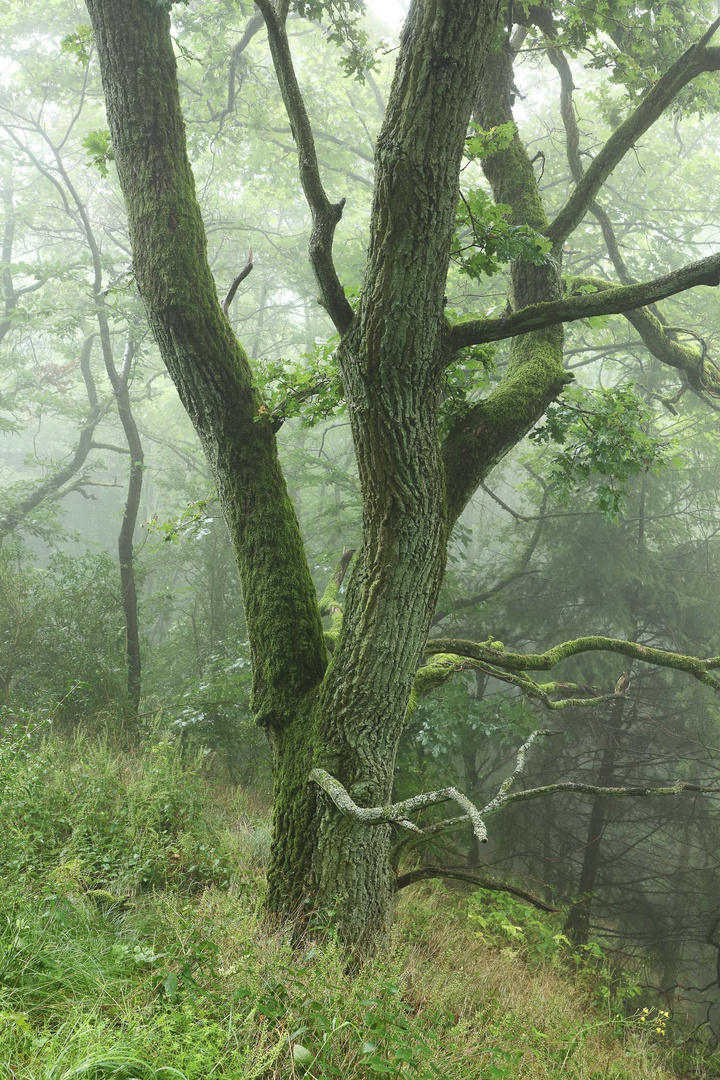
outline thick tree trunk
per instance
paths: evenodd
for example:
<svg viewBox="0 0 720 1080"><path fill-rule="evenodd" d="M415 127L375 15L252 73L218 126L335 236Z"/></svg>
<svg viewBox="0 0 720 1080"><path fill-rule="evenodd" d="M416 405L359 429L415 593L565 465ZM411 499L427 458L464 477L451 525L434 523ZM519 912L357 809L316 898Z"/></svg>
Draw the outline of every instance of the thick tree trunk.
<svg viewBox="0 0 720 1080"><path fill-rule="evenodd" d="M294 513L286 492L270 424L259 417L249 363L220 308L206 256L205 237L187 159L167 10L146 0L87 0L96 38L119 177L127 202L136 278L158 345L211 464L238 558L254 667L254 701L273 746L275 762L274 836L269 873L269 909L283 916L313 910L334 921L344 942L352 948L367 949L386 932L394 903L388 827L364 826L345 816L307 780L312 767L323 767L336 776L359 805L384 803L390 798L396 750L411 688L427 637L444 568L450 522L437 426L438 400L443 372L450 359L444 297L462 154L480 68L497 17L494 0L414 0L405 25L389 104L376 152L376 183L367 271L358 310L344 334L339 352L364 499L364 531L346 599L343 626L328 669L318 607ZM285 93L297 95L275 14L267 12L275 29L271 43ZM317 268L327 275L327 265L315 250Z"/></svg>
<svg viewBox="0 0 720 1080"><path fill-rule="evenodd" d="M347 596L341 634L320 693L315 762L339 779L358 805L381 805L390 799L397 746L402 731L408 699L430 627L445 564L449 523L437 426L439 389L447 359L444 295L458 195L459 170L479 71L479 58L494 25L495 8L490 2L426 0L412 4L403 32L393 85L375 156L376 181L366 275L358 312L339 349L363 496L364 529ZM340 814L327 797L319 794L313 824L312 885L316 907L331 912L345 942L363 950L387 932L395 893L389 858L389 827L365 826ZM271 875L271 904L281 911L296 888L283 830L277 831Z"/></svg>

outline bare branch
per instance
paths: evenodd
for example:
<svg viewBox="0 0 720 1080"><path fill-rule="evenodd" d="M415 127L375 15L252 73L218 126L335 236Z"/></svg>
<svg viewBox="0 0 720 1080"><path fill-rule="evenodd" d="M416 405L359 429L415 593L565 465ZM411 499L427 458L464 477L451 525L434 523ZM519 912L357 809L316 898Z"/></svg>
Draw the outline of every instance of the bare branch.
<svg viewBox="0 0 720 1080"><path fill-rule="evenodd" d="M692 793L715 794L720 795L720 788L678 781L674 784L655 788L638 786L618 787L606 787L577 782L561 782L509 794L503 801L503 806L513 802L527 801L560 792L573 792L606 798L619 797L638 797L675 795L687 791Z"/></svg>
<svg viewBox="0 0 720 1080"><path fill-rule="evenodd" d="M431 625L435 626L450 615L485 602L515 581L532 573L527 568L538 545L545 522L545 514L549 490L545 488L540 509L532 535L524 551L515 568L499 579L496 583L485 590L455 602L451 607L435 614ZM526 521L518 515L506 507L512 515Z"/></svg>
<svg viewBox="0 0 720 1080"><path fill-rule="evenodd" d="M396 888L400 890L419 881L435 878L458 880L464 882L493 891L505 892L522 900L545 912L556 913L559 909L548 904L539 898L514 886L480 877L460 868L431 866L425 866L398 876L396 880Z"/></svg>
<svg viewBox="0 0 720 1080"><path fill-rule="evenodd" d="M233 281L222 305L223 312L229 317L229 308L234 298L239 286L251 272L254 266L253 262L252 247L250 247L247 262L243 268Z"/></svg>
<svg viewBox="0 0 720 1080"><path fill-rule="evenodd" d="M211 116L211 120L220 122L219 131L225 119L233 110L238 86L237 74L242 54L264 24L264 19L260 12L255 12L249 20L242 36L232 50L228 71L227 103L224 108ZM239 81L242 82L242 75Z"/></svg>
<svg viewBox="0 0 720 1080"><path fill-rule="evenodd" d="M309 244L310 258L321 292L321 300L339 333L344 333L352 321L353 313L337 274L332 257L332 247L335 229L342 216L345 200L335 203L330 202L322 183L312 129L295 71L285 25L284 11L278 12L270 0L257 0L257 5L265 20L275 71L298 150L300 180L312 215L313 225Z"/></svg>
<svg viewBox="0 0 720 1080"><path fill-rule="evenodd" d="M487 833L480 814L467 797L452 787L419 795L395 804L365 808L358 807L341 783L323 769L313 769L307 778L314 782L326 793L341 812L362 824L370 825L396 823L415 832L420 832L417 826L407 820L407 815L430 806L447 801L454 801L464 810L478 840L483 843L487 842Z"/></svg>
<svg viewBox="0 0 720 1080"><path fill-rule="evenodd" d="M515 769L501 784L495 796L477 813L481 820L500 811L513 802L529 801L561 792L569 792L602 797L638 797L675 795L684 792L720 795L720 788L688 782L678 781L672 785L654 788L639 786L607 787L579 782L561 782L512 793L511 788L525 770L527 753L537 738L559 734L549 730L537 730L531 734L518 750ZM393 864L396 868L402 856L434 840L438 835L464 826L470 821L469 814L430 824L421 830L413 829L413 835L400 840L393 851ZM420 876L405 875L407 884L420 880Z"/></svg>
<svg viewBox="0 0 720 1080"><path fill-rule="evenodd" d="M699 41L684 53L658 81L628 117L610 137L577 184L567 203L549 227L548 236L556 247L561 245L580 223L605 181L617 165L638 140L655 122L683 87L702 72L715 71L720 68L720 49L704 47L720 25L719 18L708 29Z"/></svg>
<svg viewBox="0 0 720 1080"><path fill-rule="evenodd" d="M516 766L514 770L502 783L496 795L483 809L480 813L489 814L497 811L509 798L510 789L519 776L524 772L527 752L538 737L552 736L558 733L556 732L545 730L536 730L529 737L524 744L522 744L517 753Z"/></svg>
<svg viewBox="0 0 720 1080"><path fill-rule="evenodd" d="M714 396L720 395L720 372L712 361L706 366L707 349L703 341L701 353L678 342L658 309L653 305L652 311L638 309L626 313L626 317L636 330L649 351L661 362L678 370L686 377L689 387L701 397L704 392ZM585 172L580 152L580 135L573 102L574 87L570 66L563 52L553 45L548 50L549 59L558 72L561 84L561 112L566 133L567 156L573 178L578 183L582 180ZM589 209L599 223L608 252L622 286L636 284L625 263L609 215L597 201L589 203ZM551 41L555 35L552 19L540 9L534 9L541 14L534 19ZM582 284L586 287L594 286L598 290L612 287L611 283L583 277ZM672 402L661 398L671 412L675 411Z"/></svg>

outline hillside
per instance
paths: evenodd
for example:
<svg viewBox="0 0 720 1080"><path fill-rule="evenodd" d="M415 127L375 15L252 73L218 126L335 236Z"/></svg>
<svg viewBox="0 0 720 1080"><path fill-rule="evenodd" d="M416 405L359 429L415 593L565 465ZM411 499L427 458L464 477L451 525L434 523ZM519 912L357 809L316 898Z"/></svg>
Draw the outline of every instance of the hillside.
<svg viewBox="0 0 720 1080"><path fill-rule="evenodd" d="M287 928L264 926L260 910L269 828L264 806L248 794L211 783L207 760L184 764L172 744L158 740L143 754L114 750L103 740L17 737L5 741L0 758L0 863L3 867L0 933L0 1075L17 1080L225 1077L240 1080L298 1077L359 1080L377 1076L485 1080L635 1080L712 1075L695 1070L689 1052L681 1064L676 1031L659 1019L653 1003L597 967L579 970L564 959L556 928L508 898L430 887L408 889L403 895L391 949L350 978L329 933L314 927L302 948L292 951Z"/></svg>

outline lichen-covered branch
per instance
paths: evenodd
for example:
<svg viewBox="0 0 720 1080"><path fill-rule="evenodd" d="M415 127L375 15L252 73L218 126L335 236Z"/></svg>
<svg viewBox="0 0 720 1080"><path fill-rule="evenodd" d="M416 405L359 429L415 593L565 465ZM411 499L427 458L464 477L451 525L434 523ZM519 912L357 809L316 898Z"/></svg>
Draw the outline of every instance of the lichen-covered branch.
<svg viewBox="0 0 720 1080"><path fill-rule="evenodd" d="M490 814L497 811L509 798L510 789L518 778L525 771L526 757L528 751L537 738L556 734L555 732L544 730L535 730L518 750L515 769L502 783L495 797L486 804L481 813Z"/></svg>
<svg viewBox="0 0 720 1080"><path fill-rule="evenodd" d="M684 792L720 795L720 787L679 781L671 785L656 787L635 786L611 787L571 781L546 785L517 792L510 790L525 770L527 753L533 744L539 737L558 734L547 730L535 730L518 749L515 768L501 784L495 796L476 813L483 822L489 816L503 810L509 803L528 801L564 792L604 797L631 797L670 796ZM412 835L402 839L394 846L393 863L396 868L403 857L435 840L439 835L462 827L474 820L468 815L462 815L431 824L420 830L414 827ZM398 880L408 884L421 879L422 875L415 871L401 876ZM400 807L406 804L396 804Z"/></svg>
<svg viewBox="0 0 720 1080"><path fill-rule="evenodd" d="M446 801L454 801L464 810L478 840L483 843L487 842L487 832L479 812L469 799L453 787L446 788L412 797L395 804L365 808L357 806L343 785L323 769L313 769L308 778L323 790L342 813L365 825L397 823L416 832L420 831L415 825L408 821L409 814Z"/></svg>
<svg viewBox="0 0 720 1080"><path fill-rule="evenodd" d="M509 365L500 383L487 396L458 417L445 438L443 449L449 518L455 521L493 467L527 434L572 378L563 371L563 322L515 338L511 345ZM510 223L546 233L548 223L534 168L516 127L510 146L483 159L483 170L492 187L495 202L511 207ZM486 56L476 104L476 118L485 130L502 125L514 125L513 104L515 93L513 65L516 54L513 41L506 36L504 43ZM513 314L539 304L556 302L561 298L560 254L538 266L516 259L510 266L509 306ZM460 326L455 326L449 332L450 347L463 348ZM452 348L447 355L450 363L453 359ZM502 320L494 320L497 331Z"/></svg>
<svg viewBox="0 0 720 1080"><path fill-rule="evenodd" d="M715 363L706 356L704 349L693 348L676 340L677 329L673 331L662 322L658 315L644 307L622 312L635 329L650 352L664 364L677 370L686 380L688 386L699 395L707 394L714 398L720 396L720 370ZM570 288L571 292L592 289L598 294L615 288L611 282L599 278L580 277L571 279ZM611 259L613 254L610 246Z"/></svg>
<svg viewBox="0 0 720 1080"><path fill-rule="evenodd" d="M597 635L578 638L560 644L540 654L523 654L507 652L490 641L483 643L453 639L434 639L429 641L426 648L427 655L452 653L473 659L509 673L517 672L522 677L527 670L550 670L563 660L588 652L606 651L619 654L654 665L683 671L715 690L720 690L720 680L710 672L720 667L720 656L703 659L642 645L634 642Z"/></svg>
<svg viewBox="0 0 720 1080"><path fill-rule="evenodd" d="M552 784L508 794L504 800L502 805L536 799L560 792L571 792L602 797L628 797L669 796L685 792L720 795L720 788L678 781L670 785L652 788L642 786L608 787L571 781Z"/></svg>
<svg viewBox="0 0 720 1080"><path fill-rule="evenodd" d="M344 333L352 322L353 312L337 274L332 257L332 248L335 229L342 216L344 200L331 204L322 183L312 129L296 75L282 11L278 11L270 0L258 0L257 4L266 22L271 53L279 86L297 146L300 178L305 196L311 211L313 224L309 247L311 261L321 292L321 300L339 333Z"/></svg>
<svg viewBox="0 0 720 1080"><path fill-rule="evenodd" d="M621 314L636 308L645 306L700 285L716 287L720 282L720 254L715 254L672 273L646 282L622 286L613 286L588 292L583 285L574 285L574 289L583 291L568 292L559 300L529 305L501 318L474 319L455 324L450 331L451 342L455 350L525 334L559 324L602 315Z"/></svg>

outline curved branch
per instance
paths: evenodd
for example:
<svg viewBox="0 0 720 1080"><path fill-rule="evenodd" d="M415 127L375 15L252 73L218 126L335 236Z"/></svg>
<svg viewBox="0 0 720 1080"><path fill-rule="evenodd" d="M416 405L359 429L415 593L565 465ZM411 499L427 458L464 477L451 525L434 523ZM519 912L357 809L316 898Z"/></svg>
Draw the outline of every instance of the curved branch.
<svg viewBox="0 0 720 1080"><path fill-rule="evenodd" d="M622 313L635 329L651 354L664 364L680 372L687 380L688 387L698 394L707 393L714 397L720 396L720 371L715 363L706 356L706 349L693 349L683 345L670 336L671 332L677 333L679 329L666 327L658 312L654 313L644 307ZM581 277L572 279L571 289L594 287L597 294L609 291L616 287L604 279ZM612 235L612 227L603 210L597 207L606 220L608 230ZM612 250L608 244L611 257L615 263Z"/></svg>
<svg viewBox="0 0 720 1080"><path fill-rule="evenodd" d="M253 262L252 247L250 247L247 262L243 268L233 281L222 305L223 312L229 317L229 309L239 286L251 272L254 266Z"/></svg>
<svg viewBox="0 0 720 1080"><path fill-rule="evenodd" d="M504 892L523 900L541 910L550 913L555 913L561 910L546 903L541 899L514 886L479 877L460 868L447 868L435 866L425 866L398 876L396 880L396 887L398 891L419 881L434 878L452 879L461 881L493 891Z"/></svg>
<svg viewBox="0 0 720 1080"><path fill-rule="evenodd" d="M300 181L312 215L313 225L309 244L310 258L321 292L321 300L339 333L344 333L352 321L353 313L337 274L332 257L332 248L335 229L342 216L345 200L335 203L330 202L322 183L312 129L295 72L283 14L278 12L270 0L256 0L266 24L272 57L281 92L298 150Z"/></svg>
<svg viewBox="0 0 720 1080"><path fill-rule="evenodd" d="M686 377L689 387L700 396L705 392L715 396L720 395L720 372L712 362L705 368L706 348L702 353L682 345L673 337L660 311L653 304L653 310L637 309L624 314L651 353L661 362L678 370ZM553 44L547 50L549 59L559 74L561 86L561 112L566 134L566 150L572 176L576 183L582 180L585 172L580 153L580 135L573 102L574 86L570 66L563 52ZM622 255L609 215L597 201L592 201L589 206L590 211L599 223L609 256L622 285L632 285L637 283L630 273ZM535 22L552 42L555 35L552 20L538 17ZM582 284L605 290L612 287L611 283L582 277ZM672 412L672 403L666 403Z"/></svg>
<svg viewBox="0 0 720 1080"><path fill-rule="evenodd" d="M211 115L211 120L220 122L220 130L225 119L233 110L237 91L237 70L242 55L254 37L265 23L262 14L258 11L253 14L248 22L241 38L234 47L231 53L228 71L227 104L220 110Z"/></svg>
<svg viewBox="0 0 720 1080"><path fill-rule="evenodd" d="M338 809L345 815L354 818L358 823L368 825L398 823L414 832L420 832L417 826L407 820L407 815L430 806L447 801L454 801L464 810L478 840L483 843L487 842L487 832L479 812L467 797L452 787L418 795L398 803L385 806L363 808L358 806L341 783L323 769L313 769L307 778L316 784L327 794Z"/></svg>
<svg viewBox="0 0 720 1080"><path fill-rule="evenodd" d="M501 784L496 795L482 810L483 815L495 812L511 798L509 792L516 779L524 772L527 752L538 737L551 736L558 733L546 730L536 730L529 737L523 745L518 749L515 769Z"/></svg>
<svg viewBox="0 0 720 1080"><path fill-rule="evenodd" d="M502 671L523 673L529 670L550 670L563 660L587 652L605 651L620 654L643 662L686 672L701 682L720 691L720 680L710 672L720 667L720 656L701 659L646 646L622 639L616 639L597 635L578 638L560 644L540 654L523 654L506 652L487 643L448 639L433 639L427 642L426 654L452 653L486 663Z"/></svg>
<svg viewBox="0 0 720 1080"><path fill-rule="evenodd" d="M42 481L29 493L7 509L0 519L0 545L8 535L21 526L31 512L47 501L60 498L67 493L62 491L64 485L76 475L84 465L92 449L96 448L93 436L98 424L108 409L108 405L100 403L91 369L91 353L95 334L90 334L83 343L80 359L80 367L87 393L89 408L73 455L67 463Z"/></svg>

